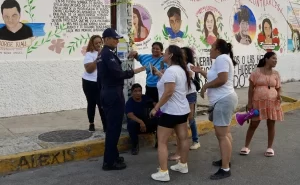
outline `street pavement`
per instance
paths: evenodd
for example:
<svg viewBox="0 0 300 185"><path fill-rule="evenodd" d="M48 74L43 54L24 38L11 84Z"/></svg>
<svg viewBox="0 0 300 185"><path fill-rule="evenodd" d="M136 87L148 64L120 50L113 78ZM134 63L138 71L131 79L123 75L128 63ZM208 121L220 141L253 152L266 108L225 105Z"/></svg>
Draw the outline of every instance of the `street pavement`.
<svg viewBox="0 0 300 185"><path fill-rule="evenodd" d="M285 114L285 121L276 123L276 136L274 145L275 157L268 158L264 156L267 145L267 132L266 123L262 122L254 136L251 146L250 145L251 153L247 156L240 156L239 151L243 147L245 135L247 130L247 124L242 127L238 126L233 127L232 130L234 141L233 148L232 171L232 177L217 181L211 181L208 176L217 171L217 167L211 165L211 161L219 159L219 151L217 141L213 132L200 137L201 145L201 149L190 152L189 161L189 174L181 174L170 171L171 183L175 185L196 185L196 184L209 185L219 184L226 185L246 185L250 184L261 185L300 185L300 175L299 171L300 161L300 127L299 122L300 114L300 110L296 110ZM151 173L155 172L158 166L157 159L157 151L153 148L141 148L139 156L131 156L129 152L122 154L127 162L128 168L122 171L112 171L106 172L101 170L102 161L102 157L85 161L66 163L61 165L41 168L18 173L6 176L0 178L0 185L98 185L136 185L145 184L149 185L160 184L150 178ZM170 152L174 151L175 147L170 144Z"/></svg>

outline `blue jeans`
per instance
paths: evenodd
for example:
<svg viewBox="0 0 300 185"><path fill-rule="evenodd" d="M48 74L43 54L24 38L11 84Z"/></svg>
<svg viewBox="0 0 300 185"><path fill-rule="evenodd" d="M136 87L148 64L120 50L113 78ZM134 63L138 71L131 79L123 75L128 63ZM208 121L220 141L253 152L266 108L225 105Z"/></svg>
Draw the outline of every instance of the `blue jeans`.
<svg viewBox="0 0 300 185"><path fill-rule="evenodd" d="M198 139L198 135L196 123L194 116L193 117L189 119L189 123L192 134L192 138L193 142L199 142ZM196 92L194 93L189 94L186 96L188 101L190 104L194 104L194 108L197 101L197 94Z"/></svg>

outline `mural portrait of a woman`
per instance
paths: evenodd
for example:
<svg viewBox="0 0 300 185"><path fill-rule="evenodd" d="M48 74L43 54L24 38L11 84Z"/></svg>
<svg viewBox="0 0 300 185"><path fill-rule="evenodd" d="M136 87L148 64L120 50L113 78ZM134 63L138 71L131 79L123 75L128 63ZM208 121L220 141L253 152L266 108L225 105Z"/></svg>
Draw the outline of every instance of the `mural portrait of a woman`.
<svg viewBox="0 0 300 185"><path fill-rule="evenodd" d="M204 18L204 27L205 37L208 44L212 45L216 40L219 36L218 29L217 30L216 20L214 14L210 11L209 11L205 13Z"/></svg>
<svg viewBox="0 0 300 185"><path fill-rule="evenodd" d="M265 37L265 42L263 43L268 44L272 44L272 36L273 38L272 31L272 24L270 20L270 19L267 18L263 20L262 25L262 30L263 34Z"/></svg>
<svg viewBox="0 0 300 185"><path fill-rule="evenodd" d="M140 42L147 38L147 37L149 33L148 29L144 26L142 18L140 13L138 9L134 8L133 9L133 18L134 34L134 41L136 42Z"/></svg>

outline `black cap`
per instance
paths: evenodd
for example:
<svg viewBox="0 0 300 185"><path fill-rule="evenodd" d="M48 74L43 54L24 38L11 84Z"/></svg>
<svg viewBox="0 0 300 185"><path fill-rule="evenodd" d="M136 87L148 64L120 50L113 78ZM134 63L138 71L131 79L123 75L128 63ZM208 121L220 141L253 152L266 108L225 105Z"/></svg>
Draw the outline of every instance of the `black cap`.
<svg viewBox="0 0 300 185"><path fill-rule="evenodd" d="M116 31L115 30L111 28L107 28L106 31L105 29L102 35L103 38L110 37L118 39L124 38L122 36L118 35Z"/></svg>

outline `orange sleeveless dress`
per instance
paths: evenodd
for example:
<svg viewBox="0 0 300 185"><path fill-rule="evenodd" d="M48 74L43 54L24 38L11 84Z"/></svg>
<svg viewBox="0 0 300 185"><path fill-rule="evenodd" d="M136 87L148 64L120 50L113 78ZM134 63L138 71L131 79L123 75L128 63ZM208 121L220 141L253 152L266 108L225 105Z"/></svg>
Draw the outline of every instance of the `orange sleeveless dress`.
<svg viewBox="0 0 300 185"><path fill-rule="evenodd" d="M264 120L268 120L283 121L283 112L281 108L281 103L279 99L278 98L278 93L276 89L279 89L281 86L281 82L279 73L275 70L273 70L272 75L266 75L262 73L262 68L256 68L251 74L249 80L253 82L254 86L254 91L252 100L252 104L254 109L258 109L260 113L261 114L257 117L252 118L253 121Z"/></svg>

